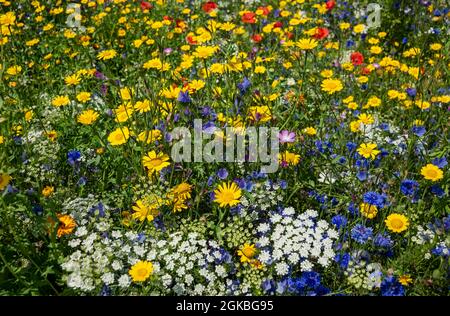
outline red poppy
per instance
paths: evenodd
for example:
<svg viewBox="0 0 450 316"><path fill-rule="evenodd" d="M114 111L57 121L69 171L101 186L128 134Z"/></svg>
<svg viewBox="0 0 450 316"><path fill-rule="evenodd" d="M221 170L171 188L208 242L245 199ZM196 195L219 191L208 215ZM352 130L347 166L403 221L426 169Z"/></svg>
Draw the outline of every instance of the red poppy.
<svg viewBox="0 0 450 316"><path fill-rule="evenodd" d="M258 10L262 10L263 11L263 15L267 16L270 12L269 8L267 7L258 7Z"/></svg>
<svg viewBox="0 0 450 316"><path fill-rule="evenodd" d="M322 39L328 36L329 34L329 30L326 28L322 28L320 27L316 29L316 32L313 37L316 39Z"/></svg>
<svg viewBox="0 0 450 316"><path fill-rule="evenodd" d="M202 9L204 12L208 13L212 11L218 7L216 3L212 1L209 1L207 2L202 5Z"/></svg>
<svg viewBox="0 0 450 316"><path fill-rule="evenodd" d="M286 32L285 34L288 39L292 39L294 37L294 33L290 32Z"/></svg>
<svg viewBox="0 0 450 316"><path fill-rule="evenodd" d="M256 43L258 43L262 41L263 39L263 38L260 34L256 34L252 36L252 40Z"/></svg>
<svg viewBox="0 0 450 316"><path fill-rule="evenodd" d="M141 1L140 6L142 10L149 10L153 8L153 5L150 3L145 1Z"/></svg>
<svg viewBox="0 0 450 316"><path fill-rule="evenodd" d="M350 57L352 64L355 66L361 65L364 61L364 57L361 53L357 52L353 52Z"/></svg>
<svg viewBox="0 0 450 316"><path fill-rule="evenodd" d="M371 71L366 67L363 67L361 70L361 74L364 75L366 75L370 74Z"/></svg>
<svg viewBox="0 0 450 316"><path fill-rule="evenodd" d="M284 24L280 21L278 21L274 23L273 27L276 28L281 28L283 25Z"/></svg>
<svg viewBox="0 0 450 316"><path fill-rule="evenodd" d="M336 4L336 2L332 0L330 0L326 2L326 6L327 10L332 10Z"/></svg>
<svg viewBox="0 0 450 316"><path fill-rule="evenodd" d="M256 14L252 12L246 12L248 13L244 13L242 17L242 21L245 23L249 23L252 24L256 23L256 18L255 20Z"/></svg>
<svg viewBox="0 0 450 316"><path fill-rule="evenodd" d="M163 20L166 20L173 21L173 18L169 16L165 15L164 17L163 15Z"/></svg>

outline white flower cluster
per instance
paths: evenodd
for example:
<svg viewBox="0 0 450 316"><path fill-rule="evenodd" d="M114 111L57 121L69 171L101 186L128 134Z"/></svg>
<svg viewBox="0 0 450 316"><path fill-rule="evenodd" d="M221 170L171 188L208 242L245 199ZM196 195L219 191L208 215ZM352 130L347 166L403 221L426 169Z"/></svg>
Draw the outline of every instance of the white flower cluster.
<svg viewBox="0 0 450 316"><path fill-rule="evenodd" d="M358 289L362 288L370 291L381 286L381 284L383 277L381 266L379 263L372 263L368 264L363 260L358 262L350 261L346 270L345 273L348 283Z"/></svg>
<svg viewBox="0 0 450 316"><path fill-rule="evenodd" d="M258 259L264 264L274 267L276 275L284 276L289 273L290 268L295 269L299 268L302 271L311 271L316 263L323 267L327 267L331 262L335 255L333 248L333 243L338 237L338 232L331 227L325 220L317 220L318 214L315 210L308 210L304 213L297 215L292 207L287 207L280 213L272 213L268 222L260 224L256 229L261 235L257 241L257 247L261 249Z"/></svg>
<svg viewBox="0 0 450 316"><path fill-rule="evenodd" d="M231 256L219 247L218 243L212 240L204 240L196 233L190 233L186 236L180 233L172 233L167 239L158 241L147 254L147 260L152 262L158 261L160 265L160 276L164 287L168 293L173 292L178 295L227 295L229 286L233 283L229 277L232 271Z"/></svg>
<svg viewBox="0 0 450 316"><path fill-rule="evenodd" d="M81 223L78 224L74 234L68 242L73 251L64 261L62 265L63 270L67 273L66 278L68 287L81 290L82 292L91 293L99 292L103 285L119 287L125 289L131 284L131 280L128 274L129 268L138 261L144 259L145 255L148 251L149 244L143 236L131 231L124 234L120 231L116 230L110 230L111 226L111 221L108 215L108 210L104 209L104 216L98 217L92 208L85 209L85 213L91 214L91 221L87 216L81 217L74 215L75 218L81 219ZM159 268L157 263L154 263L154 271L157 272Z"/></svg>

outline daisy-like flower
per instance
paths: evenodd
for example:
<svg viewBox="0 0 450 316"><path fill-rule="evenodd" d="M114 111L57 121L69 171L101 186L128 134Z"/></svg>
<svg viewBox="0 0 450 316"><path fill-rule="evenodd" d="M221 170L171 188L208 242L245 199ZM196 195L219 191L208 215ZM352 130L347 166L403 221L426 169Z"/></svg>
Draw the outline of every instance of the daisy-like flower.
<svg viewBox="0 0 450 316"><path fill-rule="evenodd" d="M438 181L443 178L443 172L439 167L434 165L435 164L427 164L426 166L422 167L421 171L421 175L427 180L429 180L434 181L432 182Z"/></svg>
<svg viewBox="0 0 450 316"><path fill-rule="evenodd" d="M308 38L303 38L305 39L300 39L297 43L296 41L296 46L302 50L311 50L318 46L318 41L314 39Z"/></svg>
<svg viewBox="0 0 450 316"><path fill-rule="evenodd" d="M151 262L147 261L138 261L137 263L133 265L129 271L129 274L134 282L143 282L145 281L152 275L153 271L153 265Z"/></svg>
<svg viewBox="0 0 450 316"><path fill-rule="evenodd" d="M64 106L69 104L70 102L70 100L68 96L58 96L52 100L52 105L56 107Z"/></svg>
<svg viewBox="0 0 450 316"><path fill-rule="evenodd" d="M361 203L360 206L360 213L367 218L372 219L377 215L378 210L376 206L375 205L371 205L367 203Z"/></svg>
<svg viewBox="0 0 450 316"><path fill-rule="evenodd" d="M170 162L168 162L169 158L170 157L162 152L158 153L157 153L153 150L146 155L142 158L142 162L145 168L147 168L149 176L150 175L154 174L153 173L161 171L164 168L170 165Z"/></svg>
<svg viewBox="0 0 450 316"><path fill-rule="evenodd" d="M127 126L123 128L118 128L109 134L108 139L109 143L113 146L118 146L126 143L128 140L130 136L130 132Z"/></svg>
<svg viewBox="0 0 450 316"><path fill-rule="evenodd" d="M97 54L97 58L101 60L108 60L114 58L117 54L117 52L113 49L109 49L111 50L105 50Z"/></svg>
<svg viewBox="0 0 450 316"><path fill-rule="evenodd" d="M369 158L373 160L381 152L375 148L377 148L377 145L373 143L362 143L357 150L358 153L362 156L367 159Z"/></svg>
<svg viewBox="0 0 450 316"><path fill-rule="evenodd" d="M202 59L206 59L210 57L216 52L217 48L213 46L198 46L193 54L196 57Z"/></svg>
<svg viewBox="0 0 450 316"><path fill-rule="evenodd" d="M400 233L404 231L408 228L409 224L408 218L405 216L401 214L394 213L392 214L391 214L386 218L385 223L389 230L396 233Z"/></svg>
<svg viewBox="0 0 450 316"><path fill-rule="evenodd" d="M57 235L58 237L62 237L64 235L70 234L75 229L76 225L76 223L74 219L69 215L56 214L58 218L59 222L59 223L57 231Z"/></svg>
<svg viewBox="0 0 450 316"><path fill-rule="evenodd" d="M246 262L251 262L256 254L257 251L254 244L250 244L246 243L242 246L241 246L237 253L240 257L240 261L243 263Z"/></svg>
<svg viewBox="0 0 450 316"><path fill-rule="evenodd" d="M236 185L237 184L233 182L231 183L223 183L214 191L215 195L215 202L219 203L220 207L233 206L234 206L240 203L241 191L241 189Z"/></svg>
<svg viewBox="0 0 450 316"><path fill-rule="evenodd" d="M72 85L76 85L80 83L80 78L78 74L74 74L69 76L68 76L64 79L66 84L67 85L71 86Z"/></svg>
<svg viewBox="0 0 450 316"><path fill-rule="evenodd" d="M96 121L98 119L99 115L97 112L91 109L83 111L79 116L78 114L77 121L80 123L84 125L90 125Z"/></svg>
<svg viewBox="0 0 450 316"><path fill-rule="evenodd" d="M146 220L150 222L154 220L153 218L159 214L159 207L163 204L161 198L152 195L144 201L142 200L137 200L135 205L132 208L134 212L132 215L133 218L138 220L142 222Z"/></svg>
<svg viewBox="0 0 450 316"><path fill-rule="evenodd" d="M1 175L0 173L0 190L3 190L9 183L11 179L11 177L7 174L2 173Z"/></svg>
<svg viewBox="0 0 450 316"><path fill-rule="evenodd" d="M333 94L342 90L343 89L343 85L341 81L338 79L326 79L324 80L323 80L321 85L322 91L324 91L328 93L329 94Z"/></svg>

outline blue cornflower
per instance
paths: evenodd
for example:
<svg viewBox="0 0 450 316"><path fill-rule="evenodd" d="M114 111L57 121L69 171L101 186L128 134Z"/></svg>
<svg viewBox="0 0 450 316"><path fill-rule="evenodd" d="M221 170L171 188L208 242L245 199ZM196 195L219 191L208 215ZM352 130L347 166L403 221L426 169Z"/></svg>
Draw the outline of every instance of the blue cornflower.
<svg viewBox="0 0 450 316"><path fill-rule="evenodd" d="M367 178L368 177L368 173L367 172L362 170L363 171L359 171L356 176L360 181L365 181Z"/></svg>
<svg viewBox="0 0 450 316"><path fill-rule="evenodd" d="M443 158L436 158L432 160L432 164L442 169L448 164L448 163L445 157L441 157Z"/></svg>
<svg viewBox="0 0 450 316"><path fill-rule="evenodd" d="M417 90L414 88L408 88L407 87L406 92L410 98L415 98L417 94Z"/></svg>
<svg viewBox="0 0 450 316"><path fill-rule="evenodd" d="M372 237L373 233L373 229L371 228L366 227L360 224L357 224L351 231L351 237L357 242L361 244L364 244Z"/></svg>
<svg viewBox="0 0 450 316"><path fill-rule="evenodd" d="M192 101L189 95L189 93L188 91L182 92L184 91L180 91L178 96L177 101L178 101L182 103L190 103Z"/></svg>
<svg viewBox="0 0 450 316"><path fill-rule="evenodd" d="M69 164L72 166L73 166L78 162L81 160L81 153L77 150L70 150L67 155L67 159Z"/></svg>
<svg viewBox="0 0 450 316"><path fill-rule="evenodd" d="M445 195L445 191L438 185L437 184L430 187L431 191L431 192L440 198L444 196Z"/></svg>
<svg viewBox="0 0 450 316"><path fill-rule="evenodd" d="M408 179L406 179L401 182L400 189L403 194L408 196L412 196L416 194L417 193L419 188L419 184L417 181Z"/></svg>
<svg viewBox="0 0 450 316"><path fill-rule="evenodd" d="M374 237L374 245L378 247L387 248L388 248L392 247L393 243L393 242L390 238L390 237L387 233L383 234L379 233Z"/></svg>
<svg viewBox="0 0 450 316"><path fill-rule="evenodd" d="M397 279L397 278L393 276L389 276L384 279L381 284L381 295L384 296L404 296L405 292L405 289Z"/></svg>
<svg viewBox="0 0 450 316"><path fill-rule="evenodd" d="M247 92L247 91L250 86L251 86L251 82L245 77L242 82L237 85L238 88L242 96L243 95Z"/></svg>
<svg viewBox="0 0 450 316"><path fill-rule="evenodd" d="M228 176L228 172L226 168L222 168L218 170L217 175L221 180L223 180L227 178Z"/></svg>
<svg viewBox="0 0 450 316"><path fill-rule="evenodd" d="M331 221L339 230L341 227L345 227L347 223L347 218L345 216L341 215L334 215L336 216L332 217Z"/></svg>
<svg viewBox="0 0 450 316"><path fill-rule="evenodd" d="M342 269L346 269L347 268L350 261L351 257L349 253L345 253L341 254L337 254L334 259L340 266Z"/></svg>
<svg viewBox="0 0 450 316"><path fill-rule="evenodd" d="M424 126L413 126L412 131L413 133L419 137L422 137L426 132L426 130Z"/></svg>
<svg viewBox="0 0 450 316"><path fill-rule="evenodd" d="M385 205L387 201L386 200L386 196L384 195L382 195L372 191L369 191L363 195L363 201L368 204L377 206L379 208L383 208Z"/></svg>

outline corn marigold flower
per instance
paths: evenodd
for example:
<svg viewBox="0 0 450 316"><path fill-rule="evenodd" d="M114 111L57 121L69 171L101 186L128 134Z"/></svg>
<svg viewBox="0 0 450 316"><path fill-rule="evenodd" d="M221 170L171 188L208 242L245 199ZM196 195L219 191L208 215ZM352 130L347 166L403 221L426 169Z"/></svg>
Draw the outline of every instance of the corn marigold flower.
<svg viewBox="0 0 450 316"><path fill-rule="evenodd" d="M65 235L72 233L76 226L76 223L74 219L69 215L56 214L59 221L57 232L57 235L59 238Z"/></svg>
<svg viewBox="0 0 450 316"><path fill-rule="evenodd" d="M130 132L127 126L123 128L118 128L109 134L108 138L108 142L113 146L118 146L126 143L128 140L130 136Z"/></svg>
<svg viewBox="0 0 450 316"><path fill-rule="evenodd" d="M242 194L241 189L233 182L225 183L220 184L216 190L214 190L215 198L214 202L219 203L220 207L233 206L234 206L240 203L240 199Z"/></svg>
<svg viewBox="0 0 450 316"><path fill-rule="evenodd" d="M443 177L443 172L440 168L433 164L427 164L426 166L422 167L421 171L421 175L427 180L430 180L434 182L437 181L441 180Z"/></svg>
<svg viewBox="0 0 450 316"><path fill-rule="evenodd" d="M0 176L0 190L3 190L9 183L11 179L11 176L7 174L3 173L1 173Z"/></svg>
<svg viewBox="0 0 450 316"><path fill-rule="evenodd" d="M251 262L255 255L256 255L257 251L254 244L250 244L246 243L244 245L240 247L240 248L237 252L238 256L240 256L240 262L244 263L247 262Z"/></svg>
<svg viewBox="0 0 450 316"><path fill-rule="evenodd" d="M377 145L373 143L362 143L357 150L358 153L362 156L367 159L369 158L373 160L381 152L375 148L377 148Z"/></svg>
<svg viewBox="0 0 450 316"><path fill-rule="evenodd" d="M89 109L82 112L82 113L78 115L77 120L80 123L84 125L90 125L92 124L98 119L99 115L97 112L91 109Z"/></svg>
<svg viewBox="0 0 450 316"><path fill-rule="evenodd" d="M52 101L52 105L56 107L64 106L69 104L70 102L70 100L68 96L56 96Z"/></svg>
<svg viewBox="0 0 450 316"><path fill-rule="evenodd" d="M326 79L322 82L321 87L323 92L324 91L328 93L329 94L333 94L342 90L343 89L343 85L341 81L338 79Z"/></svg>
<svg viewBox="0 0 450 316"><path fill-rule="evenodd" d="M407 217L401 214L394 213L392 214L391 214L386 218L385 223L389 230L396 233L400 233L408 229L409 223Z"/></svg>
<svg viewBox="0 0 450 316"><path fill-rule="evenodd" d="M164 168L169 166L170 164L168 155L162 152L157 153L153 150L154 151L147 152L149 153L142 158L142 163L147 170L150 176L152 174L160 171Z"/></svg>
<svg viewBox="0 0 450 316"><path fill-rule="evenodd" d="M97 58L100 60L108 60L114 58L117 54L117 52L113 49L109 49L111 50L105 50L97 54Z"/></svg>
<svg viewBox="0 0 450 316"><path fill-rule="evenodd" d="M133 265L129 271L129 274L134 282L143 282L145 281L152 275L153 271L153 265L151 262L147 261L138 261L137 263Z"/></svg>

